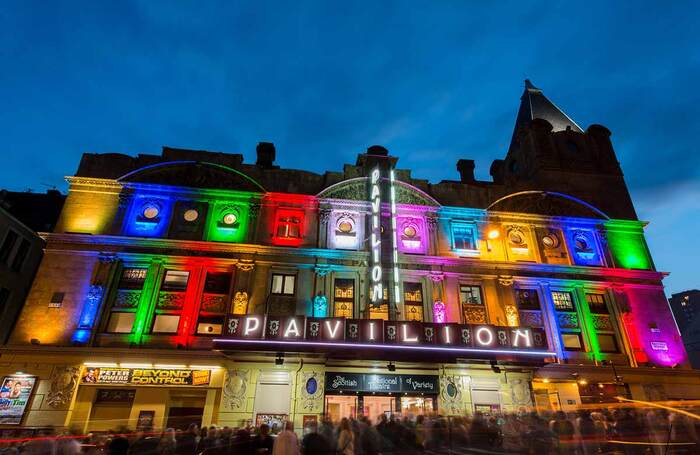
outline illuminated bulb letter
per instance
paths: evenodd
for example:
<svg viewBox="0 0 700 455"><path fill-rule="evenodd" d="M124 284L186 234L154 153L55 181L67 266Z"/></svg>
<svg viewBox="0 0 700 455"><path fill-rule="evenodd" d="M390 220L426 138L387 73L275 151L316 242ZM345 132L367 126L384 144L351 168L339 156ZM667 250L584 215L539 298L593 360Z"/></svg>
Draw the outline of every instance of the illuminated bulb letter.
<svg viewBox="0 0 700 455"><path fill-rule="evenodd" d="M522 337L525 341L525 347L532 347L532 343L531 334L529 330L523 329L517 329L513 331L513 347L520 347L519 341Z"/></svg>
<svg viewBox="0 0 700 455"><path fill-rule="evenodd" d="M375 168L372 172L371 176L371 180L372 184L376 184L378 182L380 174L378 168Z"/></svg>
<svg viewBox="0 0 700 455"><path fill-rule="evenodd" d="M402 326L403 338L403 342L412 343L414 343L418 341L418 337L414 336L410 338L408 336L408 324L404 323Z"/></svg>
<svg viewBox="0 0 700 455"><path fill-rule="evenodd" d="M447 325L443 327L444 333L445 344L451 344L451 339L450 326Z"/></svg>
<svg viewBox="0 0 700 455"><path fill-rule="evenodd" d="M323 322L325 322L327 330L328 330L332 339L335 338L337 333L340 326L341 321L339 320L334 321L335 325L332 329L331 326L330 321L325 321Z"/></svg>
<svg viewBox="0 0 700 455"><path fill-rule="evenodd" d="M300 333L298 329L297 323L296 319L290 319L287 327L284 333L283 337L286 338L290 337L290 334L294 333L293 337L298 337Z"/></svg>
<svg viewBox="0 0 700 455"><path fill-rule="evenodd" d="M248 336L251 332L253 332L257 331L260 325L260 320L256 317L247 317L246 320L245 325L244 336ZM251 326L251 322L255 324Z"/></svg>
<svg viewBox="0 0 700 455"><path fill-rule="evenodd" d="M372 292L371 301L376 302L383 298L383 290L381 282L373 285Z"/></svg>
<svg viewBox="0 0 700 455"><path fill-rule="evenodd" d="M487 346L492 344L494 339L494 335L492 330L487 327L481 327L475 332L476 339L479 344L483 346ZM484 341L482 334L484 333L488 333L487 341Z"/></svg>
<svg viewBox="0 0 700 455"><path fill-rule="evenodd" d="M374 328L375 323L374 322L370 322L368 324L370 329L370 333L369 340L371 341L375 341Z"/></svg>

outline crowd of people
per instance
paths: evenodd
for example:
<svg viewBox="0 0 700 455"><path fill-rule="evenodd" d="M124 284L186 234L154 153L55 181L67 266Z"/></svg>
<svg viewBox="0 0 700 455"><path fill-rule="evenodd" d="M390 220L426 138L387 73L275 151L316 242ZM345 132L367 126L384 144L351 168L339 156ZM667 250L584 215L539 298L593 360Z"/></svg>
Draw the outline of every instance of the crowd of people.
<svg viewBox="0 0 700 455"><path fill-rule="evenodd" d="M568 414L560 411L550 414L531 412L486 415L478 412L465 417L445 417L438 415L420 415L415 418L381 415L376 423L366 417L342 418L338 423L324 417L320 423L308 425L297 435L291 422L286 422L282 428L271 428L265 424L251 428L210 427L200 428L193 423L185 430L168 429L161 433L147 431L119 434L91 434L84 437L65 435L59 437L46 433L28 440L5 443L0 454L101 455L181 455L289 455L308 454L331 455L365 455L463 452L473 449L481 453L546 454L590 455L606 453L663 455L700 453L700 421L689 414L670 412L660 409L617 408L592 411L584 410Z"/></svg>

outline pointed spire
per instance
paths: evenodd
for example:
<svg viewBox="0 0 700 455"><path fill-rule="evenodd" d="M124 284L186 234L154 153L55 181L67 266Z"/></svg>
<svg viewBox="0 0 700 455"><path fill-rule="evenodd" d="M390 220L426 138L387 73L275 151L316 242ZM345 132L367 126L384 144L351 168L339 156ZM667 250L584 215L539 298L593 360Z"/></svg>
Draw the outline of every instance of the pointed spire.
<svg viewBox="0 0 700 455"><path fill-rule="evenodd" d="M524 83L525 87L522 97L509 150L512 148L518 129L522 126L529 124L533 119L538 118L546 120L552 124L554 132L565 130L569 128L577 132L584 132L573 120L544 95L542 90L536 87L529 79L525 79Z"/></svg>

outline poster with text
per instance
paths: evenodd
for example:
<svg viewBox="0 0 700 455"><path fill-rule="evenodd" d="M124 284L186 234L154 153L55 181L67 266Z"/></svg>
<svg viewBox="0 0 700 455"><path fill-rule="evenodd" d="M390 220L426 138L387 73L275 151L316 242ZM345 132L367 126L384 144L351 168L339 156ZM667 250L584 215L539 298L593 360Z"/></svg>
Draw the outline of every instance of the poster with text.
<svg viewBox="0 0 700 455"><path fill-rule="evenodd" d="M17 375L5 376L0 387L0 424L11 425L17 425L21 424L24 413L33 391L37 378L33 376Z"/></svg>

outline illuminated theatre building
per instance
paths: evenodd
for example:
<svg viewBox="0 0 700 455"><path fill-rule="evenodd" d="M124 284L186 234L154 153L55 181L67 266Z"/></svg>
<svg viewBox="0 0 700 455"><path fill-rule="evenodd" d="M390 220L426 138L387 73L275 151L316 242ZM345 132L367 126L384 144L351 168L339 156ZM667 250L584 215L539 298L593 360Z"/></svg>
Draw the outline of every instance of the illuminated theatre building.
<svg viewBox="0 0 700 455"><path fill-rule="evenodd" d="M492 182L474 180L472 160L459 160L460 180L432 183L412 177L385 148L374 146L358 155L356 164L320 174L276 167L274 145L259 143L256 165L243 163L242 155L164 148L161 155L84 154L76 175L67 178L71 187L55 232L45 234L46 253L10 341L2 350L2 374L36 376L36 383L19 423L30 428L54 423L95 432L151 420L157 429L191 422L231 426L293 418L298 430L327 412L333 419L362 413L374 419L382 413L457 415L477 411L512 411L536 405L543 409L571 409L580 405L615 401L616 395L639 400L698 398L698 377L687 368L686 355L662 288L663 273L655 270L643 233L644 222L638 221L606 128L594 124L584 131L527 82L507 156L491 165Z"/></svg>

